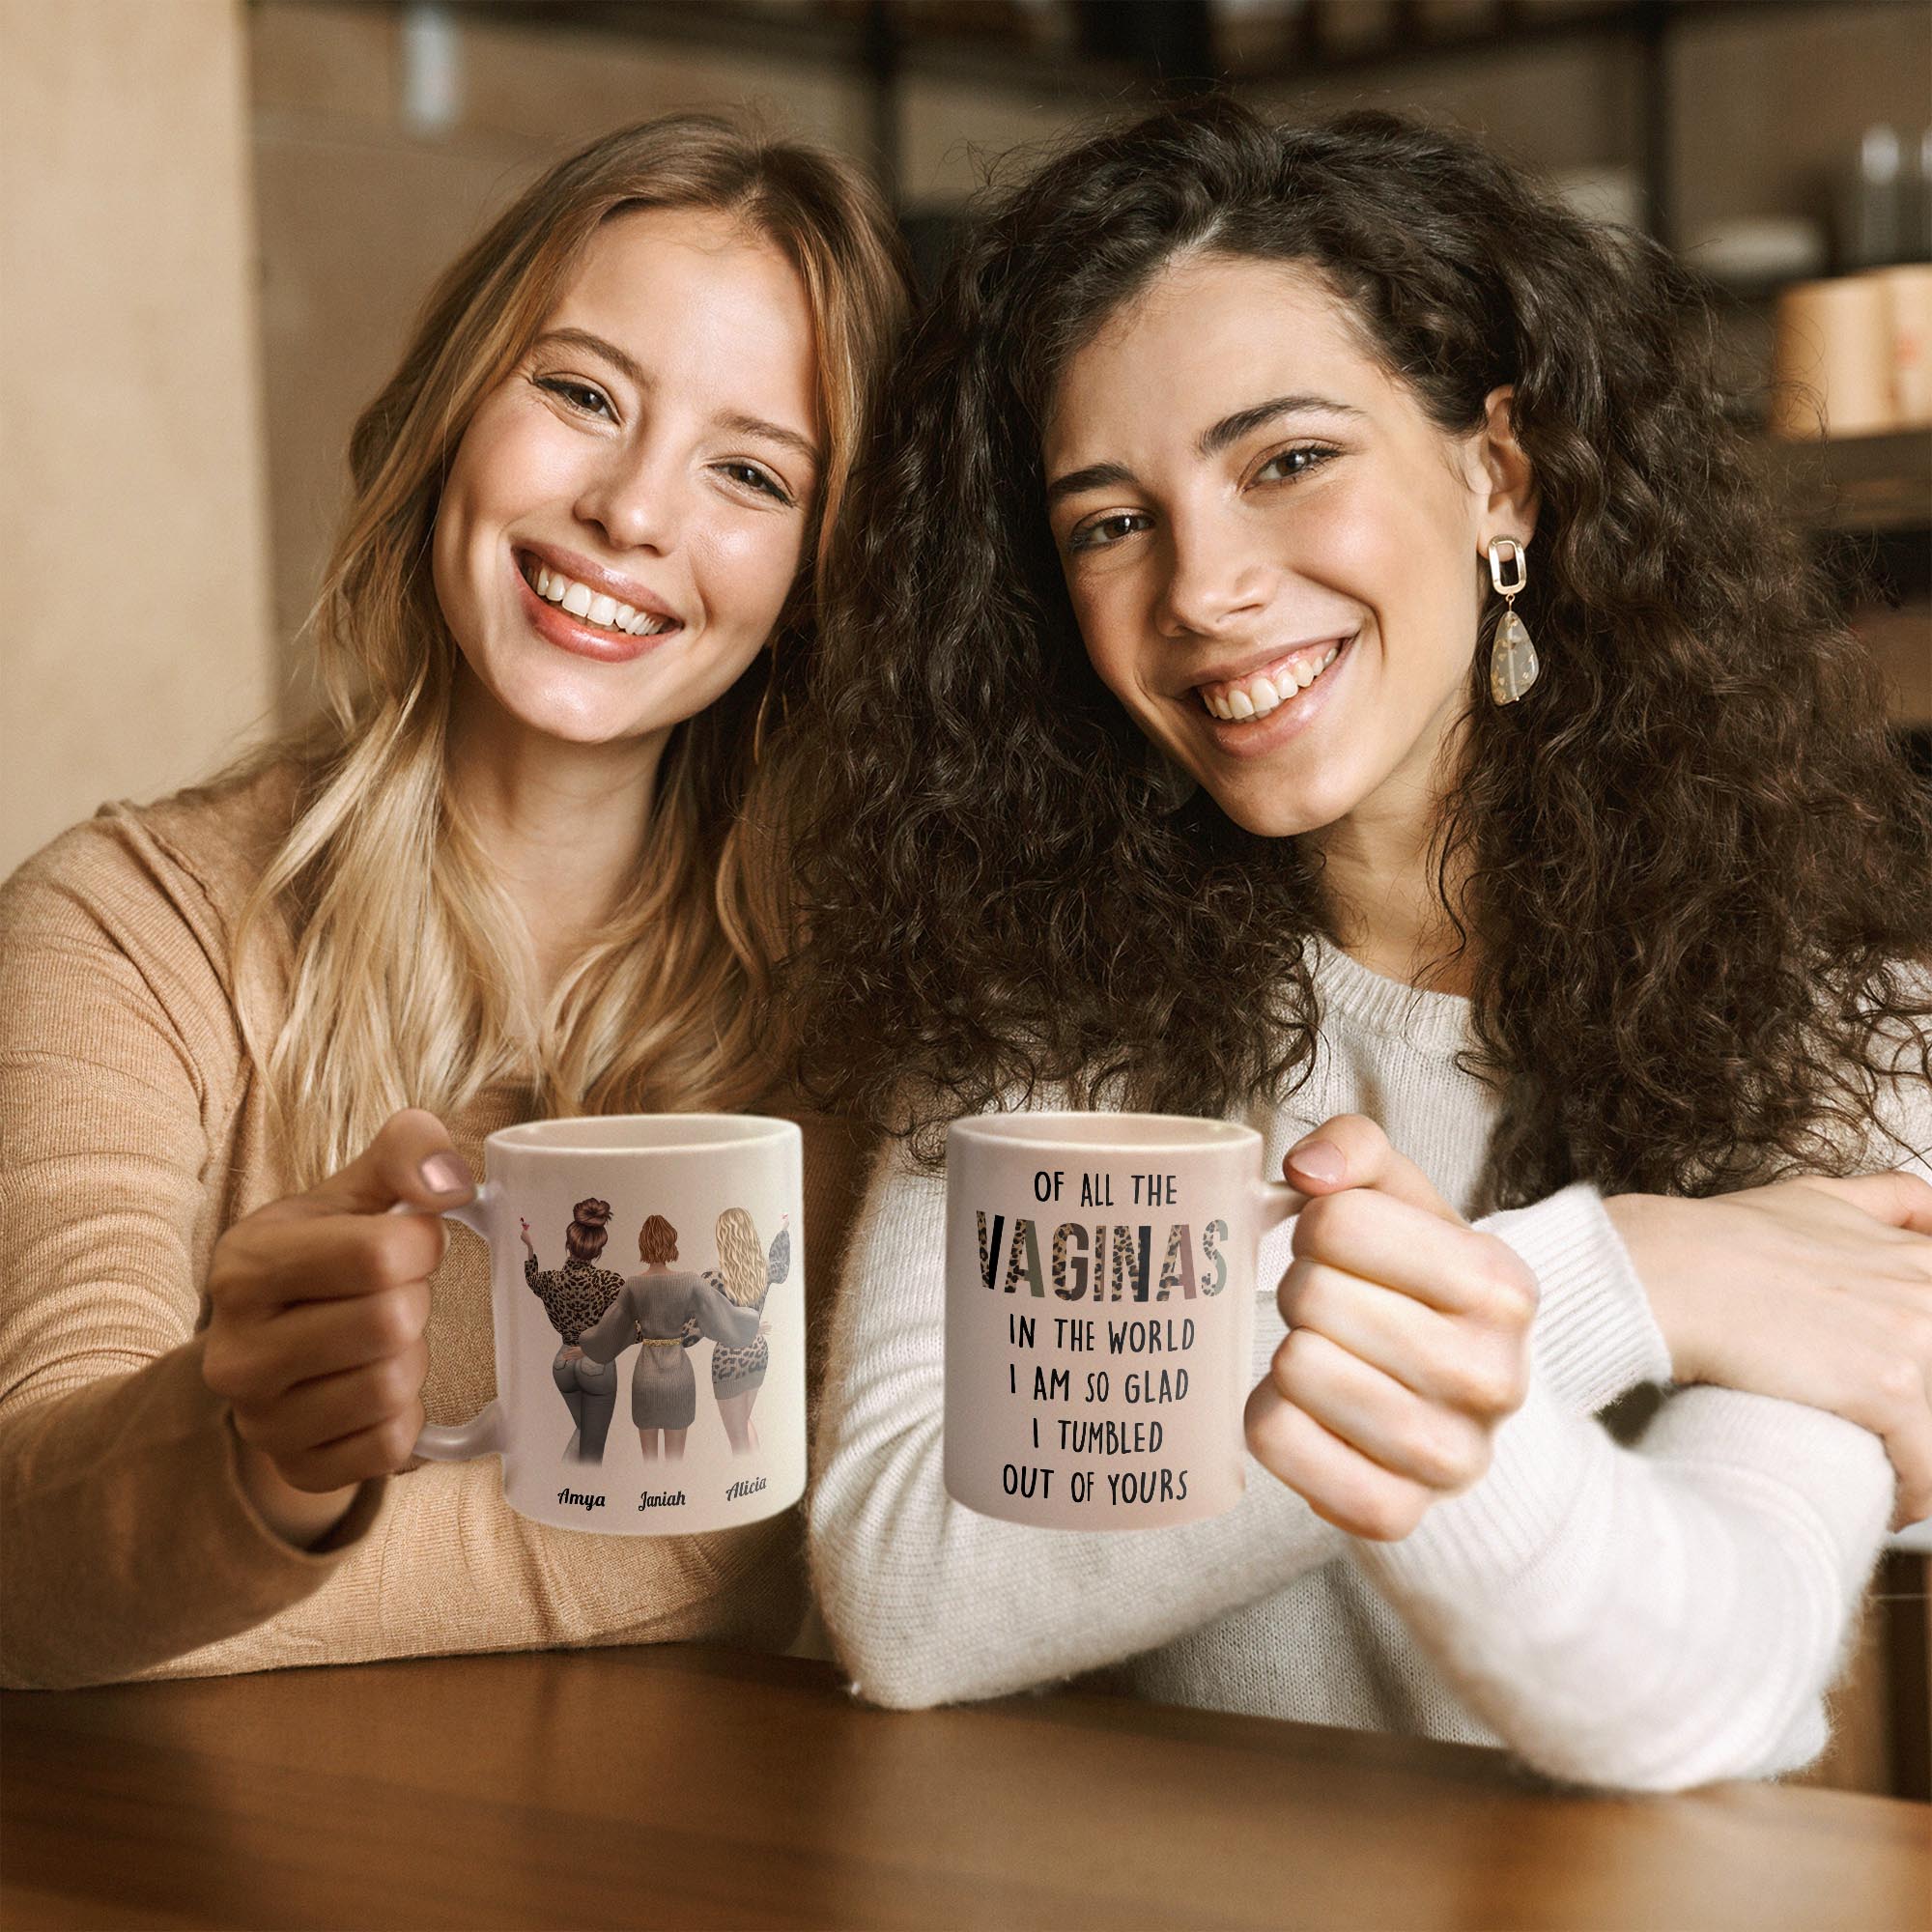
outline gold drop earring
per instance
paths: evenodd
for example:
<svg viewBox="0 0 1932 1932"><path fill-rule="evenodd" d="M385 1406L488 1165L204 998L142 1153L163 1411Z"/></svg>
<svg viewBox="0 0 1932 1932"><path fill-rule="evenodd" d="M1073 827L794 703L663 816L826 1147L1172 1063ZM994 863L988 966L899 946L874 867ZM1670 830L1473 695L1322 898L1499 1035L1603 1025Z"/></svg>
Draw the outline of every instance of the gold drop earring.
<svg viewBox="0 0 1932 1932"><path fill-rule="evenodd" d="M1492 699L1500 706L1516 702L1536 683L1541 665L1527 628L1514 611L1514 600L1526 584L1525 546L1514 539L1505 537L1491 540L1486 549L1493 589L1504 598L1507 608L1495 633L1490 670ZM1511 572L1510 581L1505 582L1505 567Z"/></svg>

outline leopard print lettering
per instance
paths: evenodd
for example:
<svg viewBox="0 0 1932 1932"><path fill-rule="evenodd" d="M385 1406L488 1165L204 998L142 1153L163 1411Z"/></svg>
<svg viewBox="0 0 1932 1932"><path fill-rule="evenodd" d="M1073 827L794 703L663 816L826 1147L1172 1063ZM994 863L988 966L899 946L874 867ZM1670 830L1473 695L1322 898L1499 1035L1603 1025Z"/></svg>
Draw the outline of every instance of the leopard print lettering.
<svg viewBox="0 0 1932 1932"><path fill-rule="evenodd" d="M1060 1298L1071 1301L1083 1298L1088 1292L1087 1230L1080 1224L1067 1223L1056 1228L1052 1241L1051 1272L1055 1294ZM1079 1285L1070 1289L1066 1284L1069 1239L1074 1234L1080 1236L1078 1255L1079 1266Z"/></svg>

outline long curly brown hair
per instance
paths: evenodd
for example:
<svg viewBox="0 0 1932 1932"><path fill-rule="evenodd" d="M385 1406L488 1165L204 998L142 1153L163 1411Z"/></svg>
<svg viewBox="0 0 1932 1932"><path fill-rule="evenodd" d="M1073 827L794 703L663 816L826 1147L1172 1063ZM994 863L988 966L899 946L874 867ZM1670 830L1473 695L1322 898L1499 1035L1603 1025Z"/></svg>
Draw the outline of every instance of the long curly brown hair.
<svg viewBox="0 0 1932 1932"><path fill-rule="evenodd" d="M1472 1067L1498 1094L1485 1198L1515 1206L1584 1178L1609 1191L1722 1192L1787 1171L1842 1171L1868 1139L1879 1084L1900 1062L1932 1075L1925 963L1932 941L1932 814L1887 730L1879 679L1801 538L1776 509L1722 395L1708 298L1662 247L1578 218L1474 140L1377 111L1280 128L1221 99L1087 139L990 199L899 369L881 447L857 485L860 538L825 630L810 725L793 741L820 805L795 867L813 935L790 980L808 1006L807 1076L825 1096L906 1134L932 1160L942 1121L1066 1081L1077 1094L1204 1115L1290 1093L1311 1067L1320 1017L1306 935L1333 935L1311 856L1234 826L1204 793L1175 808L1131 723L1088 664L1044 513L1039 430L1065 359L1182 250L1307 264L1349 308L1378 358L1446 435L1469 434L1496 385L1514 384L1513 427L1539 485L1538 564L1521 607L1546 659L1531 700L1504 709L1486 698L1495 603L1472 641L1464 753L1436 833L1437 890L1470 957Z"/></svg>

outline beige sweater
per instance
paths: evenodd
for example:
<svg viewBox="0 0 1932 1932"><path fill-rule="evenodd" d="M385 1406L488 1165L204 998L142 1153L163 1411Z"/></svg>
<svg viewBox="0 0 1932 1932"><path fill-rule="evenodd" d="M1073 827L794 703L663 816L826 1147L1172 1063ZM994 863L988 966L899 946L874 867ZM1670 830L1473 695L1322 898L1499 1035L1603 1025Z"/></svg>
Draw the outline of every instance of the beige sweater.
<svg viewBox="0 0 1932 1932"><path fill-rule="evenodd" d="M200 1377L203 1289L213 1242L231 1223L292 1189L268 1130L266 1095L242 1041L237 1008L272 1017L282 994L273 969L238 987L230 937L243 897L289 821L296 788L287 769L138 808L115 805L58 838L0 887L0 1682L13 1689L515 1647L702 1638L781 1648L794 1637L806 1606L798 1513L728 1532L664 1539L554 1531L514 1515L503 1502L497 1461L427 1465L363 1487L342 1526L316 1551L293 1548L264 1522L240 1486L233 1423ZM479 1243L458 1236L434 1280L425 1406L432 1421L464 1420L495 1394L487 1260ZM855 1129L773 1100L803 1127L808 1313L819 1335L866 1151ZM446 1124L479 1175L484 1136L523 1117L516 1093L497 1089Z"/></svg>

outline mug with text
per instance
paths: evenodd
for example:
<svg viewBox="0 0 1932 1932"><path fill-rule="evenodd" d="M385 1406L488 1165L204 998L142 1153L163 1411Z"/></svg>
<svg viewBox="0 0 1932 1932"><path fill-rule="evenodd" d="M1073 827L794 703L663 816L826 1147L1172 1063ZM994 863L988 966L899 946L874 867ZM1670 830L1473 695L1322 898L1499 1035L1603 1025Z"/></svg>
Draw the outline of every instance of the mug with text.
<svg viewBox="0 0 1932 1932"><path fill-rule="evenodd" d="M1299 1208L1301 1194L1262 1175L1263 1140L1252 1128L1218 1121L1139 1114L1019 1113L958 1120L949 1127L944 1474L948 1494L983 1515L1053 1528L1144 1528L1203 1519L1234 1507L1245 1486L1243 1409L1251 1384L1257 1263L1262 1237Z"/></svg>
<svg viewBox="0 0 1932 1932"><path fill-rule="evenodd" d="M552 1525L609 1533L677 1534L726 1527L773 1516L801 1498L806 1472L801 1130L792 1122L756 1117L691 1114L535 1121L494 1133L484 1142L485 1179L474 1202L448 1213L490 1246L497 1396L467 1424L425 1428L415 1453L435 1461L500 1454L505 1500L520 1514Z"/></svg>

